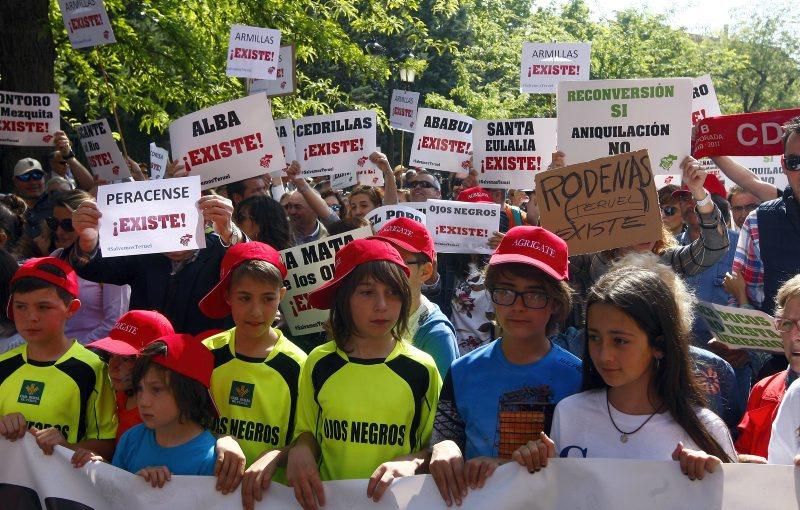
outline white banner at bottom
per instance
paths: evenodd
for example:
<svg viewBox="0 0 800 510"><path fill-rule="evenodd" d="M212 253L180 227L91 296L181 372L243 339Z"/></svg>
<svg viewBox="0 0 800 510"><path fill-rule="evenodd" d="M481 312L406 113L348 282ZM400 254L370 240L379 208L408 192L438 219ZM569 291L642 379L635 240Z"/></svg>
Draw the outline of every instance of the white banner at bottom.
<svg viewBox="0 0 800 510"><path fill-rule="evenodd" d="M515 464L505 465L497 470L482 489L471 491L463 501L462 509L567 509L574 510L629 509L668 510L679 509L771 510L796 509L799 505L800 469L788 466L742 464L725 466L701 481L691 481L681 473L676 462L667 462L602 459L553 459L547 468L533 475ZM74 469L69 461L72 452L60 447L52 457L45 456L29 434L24 439L13 443L0 438L0 507L18 509L51 508L83 510L92 509L172 510L193 508L242 509L239 491L225 496L215 490L211 477L175 476L161 489L151 488L144 479L104 463L92 463L81 469ZM446 508L430 476L415 476L396 480L377 504L366 497L366 480L325 482L326 510L442 509ZM293 489L274 483L256 508L300 508L295 499Z"/></svg>

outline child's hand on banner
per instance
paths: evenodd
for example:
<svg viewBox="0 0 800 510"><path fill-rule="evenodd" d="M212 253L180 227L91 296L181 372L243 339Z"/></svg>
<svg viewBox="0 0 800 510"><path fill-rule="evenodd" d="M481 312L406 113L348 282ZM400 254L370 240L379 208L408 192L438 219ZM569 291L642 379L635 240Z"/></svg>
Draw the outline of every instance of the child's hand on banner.
<svg viewBox="0 0 800 510"><path fill-rule="evenodd" d="M216 489L224 494L232 492L239 486L245 469L246 459L242 449L233 437L229 436L224 436L217 439L216 444L216 460L214 470L214 476L217 478Z"/></svg>
<svg viewBox="0 0 800 510"><path fill-rule="evenodd" d="M171 474L166 466L159 466L155 467L145 467L135 474L141 476L148 482L150 483L153 488L162 488L165 484L167 482L171 480Z"/></svg>
<svg viewBox="0 0 800 510"><path fill-rule="evenodd" d="M80 468L90 462L103 462L105 459L101 456L89 450L81 448L77 448L71 459L72 465L76 468Z"/></svg>
<svg viewBox="0 0 800 510"><path fill-rule="evenodd" d="M678 442L676 447L672 454L672 459L679 462L682 473L688 476L691 481L697 479L702 480L706 472L711 473L715 472L715 470L721 463L720 459L703 451L685 448L682 442Z"/></svg>
<svg viewBox="0 0 800 510"><path fill-rule="evenodd" d="M25 417L20 413L11 413L0 417L0 435L6 439L12 441L23 438L27 430L27 423Z"/></svg>
<svg viewBox="0 0 800 510"><path fill-rule="evenodd" d="M527 468L530 473L537 472L548 465L548 459L556 457L555 444L544 432L540 432L540 437L534 441L530 441L513 452L512 459L521 465Z"/></svg>
<svg viewBox="0 0 800 510"><path fill-rule="evenodd" d="M455 442L447 440L433 446L429 470L441 495L448 507L455 501L456 506L460 506L463 498L467 496L467 486L462 452Z"/></svg>
<svg viewBox="0 0 800 510"><path fill-rule="evenodd" d="M36 439L37 444L44 453L46 455L52 455L55 446L59 445L63 446L67 445L66 439L60 430L53 427L49 427L41 430L34 427L30 427L30 431Z"/></svg>

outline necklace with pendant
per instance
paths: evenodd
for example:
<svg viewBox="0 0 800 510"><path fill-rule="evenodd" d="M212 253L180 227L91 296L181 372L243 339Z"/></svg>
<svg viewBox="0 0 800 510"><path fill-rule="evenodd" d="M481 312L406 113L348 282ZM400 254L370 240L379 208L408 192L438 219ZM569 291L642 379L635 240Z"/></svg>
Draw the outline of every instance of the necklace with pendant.
<svg viewBox="0 0 800 510"><path fill-rule="evenodd" d="M611 422L614 428L621 434L619 438L622 443L628 443L628 436L632 435L640 430L652 419L654 415L658 413L658 408L640 425L632 431L626 432L620 429L615 422L611 413L610 407L610 403L607 389L606 396L607 410Z"/></svg>

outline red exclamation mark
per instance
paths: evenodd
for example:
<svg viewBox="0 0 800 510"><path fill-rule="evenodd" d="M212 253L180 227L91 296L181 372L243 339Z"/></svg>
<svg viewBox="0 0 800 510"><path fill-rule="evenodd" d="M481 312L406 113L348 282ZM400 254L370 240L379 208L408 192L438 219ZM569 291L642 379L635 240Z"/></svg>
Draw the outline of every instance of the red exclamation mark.
<svg viewBox="0 0 800 510"><path fill-rule="evenodd" d="M359 139L360 151L363 151L364 149L364 142L363 138L361 138Z"/></svg>
<svg viewBox="0 0 800 510"><path fill-rule="evenodd" d="M540 170L541 168L541 156L537 156L536 158L537 164L536 170Z"/></svg>
<svg viewBox="0 0 800 510"><path fill-rule="evenodd" d="M308 161L308 148L304 148L304 160Z"/></svg>
<svg viewBox="0 0 800 510"><path fill-rule="evenodd" d="M481 162L481 173L484 173L485 169L485 159L482 159Z"/></svg>
<svg viewBox="0 0 800 510"><path fill-rule="evenodd" d="M114 226L113 230L113 234L114 236L118 236L118 227L117 229L118 224L117 222L113 222L113 226Z"/></svg>
<svg viewBox="0 0 800 510"><path fill-rule="evenodd" d="M180 213L182 224L183 227L186 227L185 214L186 213Z"/></svg>
<svg viewBox="0 0 800 510"><path fill-rule="evenodd" d="M185 168L187 172L187 173L191 172L191 165L190 165L188 157L183 157L183 160Z"/></svg>
<svg viewBox="0 0 800 510"><path fill-rule="evenodd" d="M419 140L418 141L418 145L417 149L420 150L421 143L421 139Z"/></svg>
<svg viewBox="0 0 800 510"><path fill-rule="evenodd" d="M259 144L259 148L261 148L263 147L262 136L260 132L255 133L255 135L257 137Z"/></svg>
<svg viewBox="0 0 800 510"><path fill-rule="evenodd" d="M466 153L468 154L471 153L471 143L467 143L465 154Z"/></svg>

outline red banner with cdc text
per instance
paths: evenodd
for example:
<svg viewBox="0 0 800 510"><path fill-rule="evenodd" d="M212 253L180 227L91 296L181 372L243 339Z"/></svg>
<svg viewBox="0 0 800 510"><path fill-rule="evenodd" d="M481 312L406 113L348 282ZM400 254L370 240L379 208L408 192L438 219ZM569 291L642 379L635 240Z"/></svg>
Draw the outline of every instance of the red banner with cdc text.
<svg viewBox="0 0 800 510"><path fill-rule="evenodd" d="M695 158L718 156L768 156L783 154L782 136L783 132L782 126L793 118L800 116L800 109L787 109L762 112L758 112L705 118L697 123L697 129L692 151Z"/></svg>

